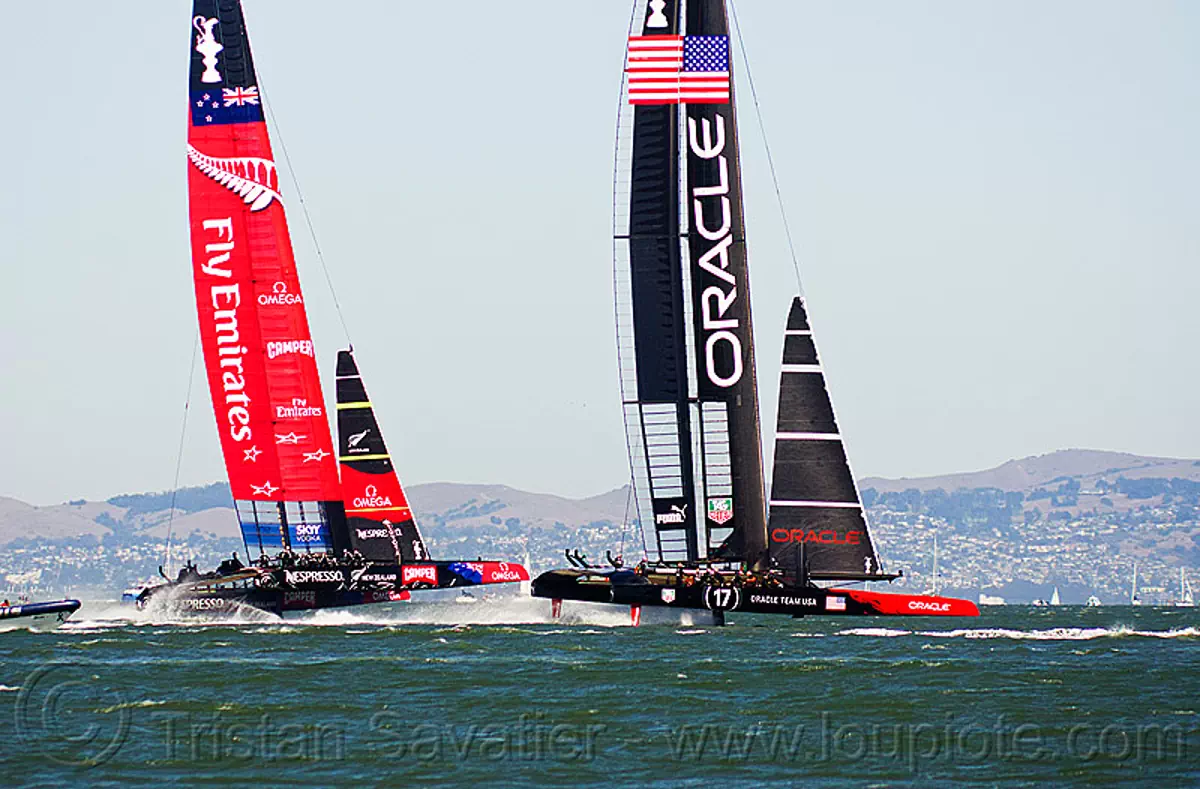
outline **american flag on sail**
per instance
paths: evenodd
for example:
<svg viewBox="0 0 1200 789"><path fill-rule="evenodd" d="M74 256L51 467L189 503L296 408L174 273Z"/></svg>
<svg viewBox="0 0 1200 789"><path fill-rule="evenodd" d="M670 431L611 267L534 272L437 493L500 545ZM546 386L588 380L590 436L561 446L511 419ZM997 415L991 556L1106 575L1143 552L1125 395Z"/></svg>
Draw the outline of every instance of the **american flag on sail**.
<svg viewBox="0 0 1200 789"><path fill-rule="evenodd" d="M633 36L629 38L626 71L629 75L629 100L631 104L728 103L730 99L729 37L723 36Z"/></svg>

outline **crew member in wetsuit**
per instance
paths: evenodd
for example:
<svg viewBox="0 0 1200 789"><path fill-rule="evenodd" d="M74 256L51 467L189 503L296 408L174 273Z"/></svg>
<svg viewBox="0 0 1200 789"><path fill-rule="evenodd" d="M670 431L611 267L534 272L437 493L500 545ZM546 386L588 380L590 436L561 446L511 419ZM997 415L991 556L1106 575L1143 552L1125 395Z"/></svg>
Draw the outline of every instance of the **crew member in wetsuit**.
<svg viewBox="0 0 1200 789"><path fill-rule="evenodd" d="M191 560L188 560L185 565L181 568L177 578L177 583L180 583L200 577L199 576L198 570Z"/></svg>
<svg viewBox="0 0 1200 789"><path fill-rule="evenodd" d="M218 573L222 575L230 575L244 568L244 565L239 561L236 551L232 553L230 559L222 561L218 568Z"/></svg>

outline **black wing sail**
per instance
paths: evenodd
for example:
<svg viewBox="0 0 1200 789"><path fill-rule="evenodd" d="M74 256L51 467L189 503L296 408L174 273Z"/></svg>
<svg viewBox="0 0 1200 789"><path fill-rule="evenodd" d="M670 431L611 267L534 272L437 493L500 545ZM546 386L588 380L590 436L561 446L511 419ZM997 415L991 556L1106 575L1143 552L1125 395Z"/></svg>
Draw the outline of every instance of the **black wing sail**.
<svg viewBox="0 0 1200 789"><path fill-rule="evenodd" d="M350 546L369 560L392 563L427 561L429 557L393 465L352 352L339 350L336 373L339 460Z"/></svg>
<svg viewBox="0 0 1200 789"><path fill-rule="evenodd" d="M681 83L681 92L688 98L682 133L685 195L681 227L689 270L702 454L704 501L710 556L743 560L755 565L765 561L767 551L761 430L757 389L731 56L725 0L688 0L683 74L708 85Z"/></svg>
<svg viewBox="0 0 1200 789"><path fill-rule="evenodd" d="M618 136L614 206L615 280L623 399L634 484L641 520L653 520L661 560L685 561L706 558L762 562L766 553L766 520L758 406L726 17L723 0L689 0L685 13L678 0L635 3ZM711 95L683 93L683 73L698 64L717 86ZM671 83L669 56L677 56Z"/></svg>
<svg viewBox="0 0 1200 789"><path fill-rule="evenodd" d="M802 298L794 298L788 320L784 346L769 518L770 553L773 563L789 575L819 579L887 579L895 576L883 574L869 535L864 510L843 446Z"/></svg>
<svg viewBox="0 0 1200 789"><path fill-rule="evenodd" d="M689 352L679 232L679 104L630 105L627 80L622 103L616 166L614 248L618 335L624 410L634 484L640 520L654 523L659 558L666 561L691 561L700 557L689 397ZM667 3L661 16L648 11L646 0L636 3L630 37L674 36L680 30L674 0ZM636 68L636 54L631 54L629 68Z"/></svg>

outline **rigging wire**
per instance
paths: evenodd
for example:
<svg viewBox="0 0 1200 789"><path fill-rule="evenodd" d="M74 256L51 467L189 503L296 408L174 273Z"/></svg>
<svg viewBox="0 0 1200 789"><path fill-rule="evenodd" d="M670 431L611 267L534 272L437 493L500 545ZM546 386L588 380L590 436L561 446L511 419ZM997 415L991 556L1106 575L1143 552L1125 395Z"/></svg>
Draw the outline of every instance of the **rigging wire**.
<svg viewBox="0 0 1200 789"><path fill-rule="evenodd" d="M744 44L741 25L737 15L734 0L729 0L729 6L747 79L751 94L771 176L777 198L777 202L796 278L799 294L803 297L804 293L799 264L775 166L768 139L764 120L751 71L746 48ZM875 560L877 564L876 572L883 572L885 565L880 551L876 549ZM861 494L855 481L855 492L861 502Z"/></svg>
<svg viewBox="0 0 1200 789"><path fill-rule="evenodd" d="M168 576L171 574L171 545L173 534L173 522L181 469L190 403L193 387L195 369L200 343L200 336L198 330L193 345L189 374L177 455L177 459L172 488L168 520L168 527L166 541L166 554L164 562Z"/></svg>
<svg viewBox="0 0 1200 789"><path fill-rule="evenodd" d="M616 154L613 165L614 199L612 210L612 221L615 236L617 228L618 209L615 194L621 166L620 144L625 105L626 74L622 72L617 104ZM641 539L643 559L648 561L649 557L645 531L641 516L640 504L633 499L634 481L631 475L621 538L621 552L623 552L631 502L635 505L635 511L638 517L638 529ZM620 287L617 268L618 264L614 250L613 288L615 297L614 312L615 329L619 340L621 335L620 312ZM638 12L638 4L634 2L630 17L629 28L632 33ZM618 367L621 367L621 342L617 342L617 355ZM632 470L633 461L633 451L627 440L627 449ZM621 391L621 399L624 400L624 386L619 375L618 384Z"/></svg>
<svg viewBox="0 0 1200 789"><path fill-rule="evenodd" d="M643 561L649 561L649 556L648 547L646 539L645 529L640 519L640 508L639 510L639 528L638 530L641 537ZM630 485L630 495L632 495L634 484L633 478L631 476Z"/></svg>
<svg viewBox="0 0 1200 789"><path fill-rule="evenodd" d="M283 135L281 126L276 117L264 87L260 69L259 80L259 89L262 94L262 100L270 117L274 132L295 187L297 196L316 255L319 261L340 322L349 348L353 348L347 323L330 274L329 269L319 243L315 228L302 191L296 170L291 161Z"/></svg>
<svg viewBox="0 0 1200 789"><path fill-rule="evenodd" d="M625 506L625 512L623 517L620 544L618 556L623 558L625 544L626 534L628 530L629 522L629 513L632 500L632 485L630 485Z"/></svg>
<svg viewBox="0 0 1200 789"><path fill-rule="evenodd" d="M729 0L729 5L738 43L750 90L772 180L777 198L777 202L800 295L805 295L800 273L800 268L772 154L758 97L742 35L742 27L739 21L733 0Z"/></svg>

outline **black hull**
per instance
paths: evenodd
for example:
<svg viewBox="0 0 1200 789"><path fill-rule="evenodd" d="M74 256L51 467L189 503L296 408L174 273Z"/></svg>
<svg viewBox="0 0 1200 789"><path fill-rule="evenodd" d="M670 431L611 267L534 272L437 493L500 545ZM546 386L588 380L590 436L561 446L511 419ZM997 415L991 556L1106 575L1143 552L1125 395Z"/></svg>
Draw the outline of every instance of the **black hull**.
<svg viewBox="0 0 1200 789"><path fill-rule="evenodd" d="M276 615L288 613L359 606L408 600L414 591L461 588L529 580L528 573L521 565L495 562L430 562L417 565L388 565L370 564L354 568L251 568L228 574L198 577L164 584L146 590L136 601L140 609L160 609L171 615L234 615L251 609Z"/></svg>
<svg viewBox="0 0 1200 789"><path fill-rule="evenodd" d="M633 608L658 607L744 613L781 614L795 617L821 615L850 616L860 615L957 616L979 616L978 608L970 601L953 598L881 593L864 590L827 588L813 586L793 587L775 583L726 583L695 581L678 583L666 576L648 576L626 570L607 571L563 569L544 573L532 582L532 596L559 601L566 600L623 605Z"/></svg>

